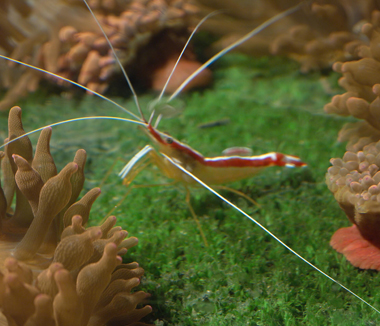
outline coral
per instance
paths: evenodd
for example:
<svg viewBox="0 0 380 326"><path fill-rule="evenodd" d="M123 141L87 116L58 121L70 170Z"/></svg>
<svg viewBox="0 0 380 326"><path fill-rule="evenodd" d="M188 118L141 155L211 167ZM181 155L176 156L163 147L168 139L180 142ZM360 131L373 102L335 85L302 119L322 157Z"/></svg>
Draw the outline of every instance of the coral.
<svg viewBox="0 0 380 326"><path fill-rule="evenodd" d="M332 165L328 170L326 177L326 182L330 190L333 194L339 205L353 224L354 225L348 228L339 229L333 236L330 243L332 247L342 254L355 266L364 269L380 269L380 172L380 142L365 145L362 151L356 153L348 151L344 154L343 159L336 158L331 160Z"/></svg>
<svg viewBox="0 0 380 326"><path fill-rule="evenodd" d="M333 63L338 60L349 60L356 57L355 49L365 41L358 32L363 21L369 21L373 9L380 9L377 2L373 0L355 1L347 1L317 0L305 5L303 9L270 26L240 46L238 50L252 55L273 54L287 56L301 63L301 71L306 72L317 69L330 68ZM223 48L266 20L290 7L300 3L300 1L265 1L259 0L251 1L248 5L247 1L228 1L198 0L198 2L208 7L222 9L226 14L218 20L217 16L206 26L210 31L226 35L214 46L219 49Z"/></svg>
<svg viewBox="0 0 380 326"><path fill-rule="evenodd" d="M131 293L132 288L137 286L144 271L137 263L122 264L121 255L138 243L136 238L126 238L128 233L120 227L115 227L116 220L114 216L109 217L101 226L85 228L91 206L100 193L100 188L95 188L86 193L80 200L76 201L84 182L84 167L87 153L83 150L78 150L73 162L69 163L58 173L49 149L51 128L46 128L41 133L34 157L30 140L27 136L5 145L5 152L1 154L3 175L3 184L0 190L0 220L1 224L0 241L0 307L2 314L0 320L0 325L144 325L136 322L151 311L150 305L136 310L136 306L150 295L142 291ZM13 107L9 115L9 134L8 141L24 134L21 119L21 108ZM13 210L12 200L15 195L15 205Z"/></svg>
<svg viewBox="0 0 380 326"><path fill-rule="evenodd" d="M362 137L370 137L372 141L380 139L380 81L379 77L380 65L380 53L379 49L380 31L380 11L374 11L372 17L372 23L367 23L362 26L362 33L369 37L370 41L369 46L363 45L357 48L360 58L362 59L344 63L338 62L333 65L333 69L338 72L343 74L338 83L346 89L346 93L334 96L329 104L325 105L324 110L328 113L337 114L343 116L348 116L350 115L363 121L355 126L346 127L340 134L340 140L349 140L348 149L361 149L363 144L355 143Z"/></svg>
<svg viewBox="0 0 380 326"><path fill-rule="evenodd" d="M115 76L121 73L108 44L96 22L82 0L59 0L49 1L35 0L29 1L19 0L14 2L7 2L0 6L0 17L5 16L5 21L0 23L0 32L3 32L0 47L14 59L26 62L77 82L103 94ZM89 3L113 46L122 64L130 73L161 90L163 84L155 81L155 74L151 71L165 65L166 61L179 54L189 34L188 28L192 25L197 8L186 0L165 0L101 1L94 0ZM0 103L0 110L5 110L28 91L34 91L44 74L12 64L7 65L2 61L0 68L3 86L10 88L6 96ZM163 50L158 55L154 49L150 49L150 44L160 43ZM184 61L195 61L190 50L184 53ZM60 84L66 84L56 77L48 77ZM171 84L171 90L178 84ZM178 73L181 75L181 66ZM199 67L197 62L195 69ZM161 78L159 72L157 78Z"/></svg>
<svg viewBox="0 0 380 326"><path fill-rule="evenodd" d="M236 1L226 0L197 0L196 2L200 9L203 15L216 10L220 10L220 13L210 18L203 24L202 29L206 30L213 34L222 37L212 45L212 50L215 52L219 51L234 42L253 29L278 13L292 6L296 5L299 1L294 0L290 1L272 1L262 0L246 1L240 0ZM270 45L274 38L290 27L294 25L293 17L289 16L284 18L279 22L272 25L262 31L239 46L236 50L251 55L266 55L270 53Z"/></svg>
<svg viewBox="0 0 380 326"><path fill-rule="evenodd" d="M376 2L372 0L364 1L313 1L309 9L300 14L294 16L295 23L290 29L276 37L274 41L271 45L271 53L276 54L286 55L301 63L301 71L305 72L318 69L329 68L338 60L343 61L351 60L357 57L356 51L358 47L365 43L365 41L358 32L362 24L370 19L372 10L379 8Z"/></svg>

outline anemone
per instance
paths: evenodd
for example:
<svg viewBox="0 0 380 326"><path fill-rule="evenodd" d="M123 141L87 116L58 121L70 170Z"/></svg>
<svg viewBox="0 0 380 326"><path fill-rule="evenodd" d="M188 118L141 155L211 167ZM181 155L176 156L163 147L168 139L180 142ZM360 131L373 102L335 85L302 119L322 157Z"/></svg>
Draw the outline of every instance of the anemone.
<svg viewBox="0 0 380 326"><path fill-rule="evenodd" d="M318 0L306 2L304 8L272 25L237 48L237 50L252 55L275 54L289 57L300 63L302 72L329 68L338 60L345 61L357 58L356 47L363 45L366 41L358 31L363 23L370 20L372 11L380 8L375 0L353 1L342 1ZM301 1L281 1L277 0L267 1L259 0L250 2L225 0L221 1L207 0L196 1L210 9L223 9L225 14L214 17L206 26L212 32L224 36L213 46L217 49L223 48L266 20L294 5Z"/></svg>
<svg viewBox="0 0 380 326"><path fill-rule="evenodd" d="M145 325L137 322L151 311L151 306L136 309L137 305L144 301L149 295L142 291L135 292L131 290L139 284L144 271L136 262L123 264L120 255L124 255L128 249L137 244L137 238L133 237L127 238L128 232L117 226L115 216L108 217L103 224L97 227L85 227L89 219L91 206L100 193L100 188L95 188L87 192L80 200L76 201L84 182L84 168L86 160L86 151L78 150L73 161L69 163L58 173L49 149L51 128L46 128L41 133L34 156L29 138L25 137L7 144L1 153L3 182L0 192L0 310L0 325L45 325ZM9 115L9 134L7 142L24 134L21 118L21 108L13 107Z"/></svg>
<svg viewBox="0 0 380 326"><path fill-rule="evenodd" d="M301 71L305 72L322 69L329 68L337 61L345 61L357 58L357 48L365 43L365 41L358 32L362 24L370 19L372 11L379 8L373 0L359 2L349 1L312 1L310 7L294 16L294 25L285 32L278 35L274 40L270 47L271 53L279 55L285 55L297 61L301 64Z"/></svg>
<svg viewBox="0 0 380 326"><path fill-rule="evenodd" d="M336 95L332 98L331 102L325 105L324 109L327 113L345 116L352 116L362 121L355 124L351 124L342 129L339 135L339 140L344 141L349 141L347 149L356 151L360 150L369 143L380 139L380 80L378 76L380 69L380 53L379 49L380 33L380 12L375 10L372 14L372 22L364 24L361 29L362 33L369 39L369 45L362 45L357 47L356 51L360 59L344 63L338 62L333 65L333 69L343 75L338 82L346 91L344 94Z"/></svg>

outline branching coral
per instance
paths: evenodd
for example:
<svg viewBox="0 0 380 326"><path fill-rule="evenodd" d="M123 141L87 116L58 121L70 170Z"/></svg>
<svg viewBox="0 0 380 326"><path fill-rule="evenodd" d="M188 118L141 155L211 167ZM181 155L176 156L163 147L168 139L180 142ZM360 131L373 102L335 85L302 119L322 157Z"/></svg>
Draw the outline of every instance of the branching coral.
<svg viewBox="0 0 380 326"><path fill-rule="evenodd" d="M329 188L333 193L340 206L346 214L348 218L353 224L351 227L339 229L333 236L330 243L334 249L341 253L355 266L364 269L375 269L380 270L380 155L380 142L376 142L365 146L363 150L356 153L350 151L346 152L342 159L331 159L332 166L328 170L326 177L326 181Z"/></svg>
<svg viewBox="0 0 380 326"><path fill-rule="evenodd" d="M91 89L101 93L106 90L114 76L121 73L107 42L94 19L81 0L59 0L49 1L35 0L29 1L19 0L15 2L7 2L0 7L0 17L4 17L4 21L0 23L0 30L3 36L0 45L11 57L34 65L75 81ZM161 90L163 84L159 82L167 71L161 67L166 64L173 66L172 58L179 55L189 33L188 28L192 23L197 8L186 0L161 0L103 1L88 1L113 46L122 64L137 75ZM36 89L42 74L30 69L25 70L12 64L6 73L3 62L1 78L5 87L11 87L5 98L0 103L0 109L5 110L19 97L25 93ZM200 64L193 63L189 69L189 61L194 61L193 55L186 51L184 60L178 70L177 78L190 70L194 71ZM152 43L161 43L159 54L147 45ZM154 74L151 69L162 69ZM59 83L63 83L59 79L51 77ZM171 84L170 88L176 88L177 84ZM205 77L210 78L207 71Z"/></svg>
<svg viewBox="0 0 380 326"><path fill-rule="evenodd" d="M137 263L123 264L119 255L125 254L127 250L137 244L137 238L126 238L128 233L120 227L115 227L116 217L110 217L99 227L84 228L88 220L91 206L100 193L100 188L93 188L79 200L75 202L83 186L86 155L84 150L78 150L73 162L69 163L58 173L49 149L51 128L42 130L34 157L30 140L26 137L8 144L2 154L3 185L0 189L0 208L1 222L0 245L0 306L3 317L0 321L2 325L136 325L144 325L136 322L150 312L150 306L136 310L136 306L149 296L142 291L131 293L132 288L139 284L144 271ZM15 106L9 113L9 141L24 134L21 119L21 109ZM16 202L13 210L11 205L14 194Z"/></svg>

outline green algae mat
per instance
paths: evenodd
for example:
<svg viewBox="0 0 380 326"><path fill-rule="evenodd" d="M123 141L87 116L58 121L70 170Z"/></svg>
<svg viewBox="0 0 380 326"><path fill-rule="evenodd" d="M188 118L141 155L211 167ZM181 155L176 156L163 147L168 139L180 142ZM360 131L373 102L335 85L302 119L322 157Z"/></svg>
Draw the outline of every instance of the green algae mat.
<svg viewBox="0 0 380 326"><path fill-rule="evenodd" d="M137 261L146 271L140 288L152 294L149 302L154 311L144 321L162 325L375 325L380 322L380 315L296 257L252 222L205 189L191 188L191 202L209 244L207 248L186 203L186 190L181 184L167 185L170 181L152 164L142 170L128 189L116 175L126 163L151 140L137 126L123 122L90 120L65 125L53 128L52 152L59 169L71 160L77 149L84 148L88 153L85 190L101 185L107 171L112 171L102 185L102 195L94 204L90 218L95 225L113 208L119 224L139 239L139 244L124 256L126 262ZM349 120L326 115L322 108L334 94L342 92L337 85L338 75L331 73L324 75L319 73L301 74L296 63L275 57L257 59L238 55L228 55L214 66L214 82L209 88L182 95L176 103L179 115L160 122L160 129L209 157L220 155L225 148L239 146L250 147L255 155L276 151L301 157L309 166L295 169L270 167L255 177L227 185L255 200L258 206L233 193L221 190L222 195L249 214L302 256L376 307L380 308L380 278L377 272L357 270L329 247L329 240L336 229L350 225L323 182L330 158L343 156L345 146L336 142L338 131ZM69 96L64 93L51 95L44 89L19 102L23 110L24 128L28 130L65 119L93 115L127 116L109 104L92 96ZM135 112L133 100L126 98L112 98ZM1 138L6 136L7 115L1 113ZM140 97L143 108L154 98L154 94L145 94ZM30 137L36 143L37 135ZM130 93L125 85L124 93Z"/></svg>

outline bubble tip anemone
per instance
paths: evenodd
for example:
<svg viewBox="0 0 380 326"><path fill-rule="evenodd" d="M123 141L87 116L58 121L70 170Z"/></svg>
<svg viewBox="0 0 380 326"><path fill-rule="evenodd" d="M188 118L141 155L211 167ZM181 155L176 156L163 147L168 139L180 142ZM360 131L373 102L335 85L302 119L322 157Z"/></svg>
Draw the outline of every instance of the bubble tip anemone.
<svg viewBox="0 0 380 326"><path fill-rule="evenodd" d="M80 200L76 201L83 186L86 155L85 150L78 150L73 162L69 163L58 173L49 149L49 143L51 131L47 132L42 131L34 157L31 143L27 136L7 145L1 163L3 182L0 188L0 325L42 325L46 326L103 325L136 325L139 319L151 312L151 308L137 308L148 296L144 291L130 292L139 284L144 271L137 263L123 264L120 255L137 244L137 238L127 238L128 232L120 227L115 227L116 220L114 216L108 217L101 226L86 228L92 204L100 193L100 188L95 188L87 192ZM11 108L9 116L9 140L26 133L22 127L20 107ZM10 209L14 196L16 200L15 209Z"/></svg>

